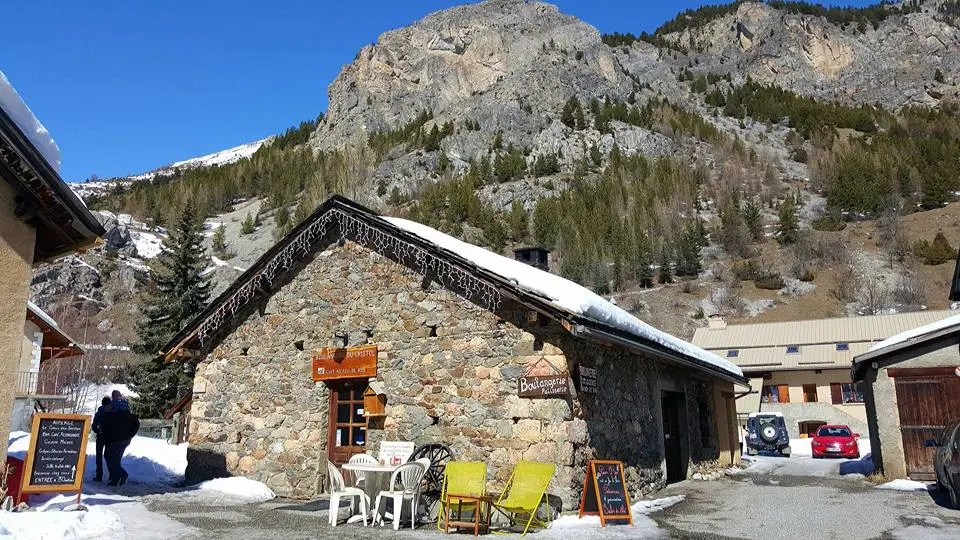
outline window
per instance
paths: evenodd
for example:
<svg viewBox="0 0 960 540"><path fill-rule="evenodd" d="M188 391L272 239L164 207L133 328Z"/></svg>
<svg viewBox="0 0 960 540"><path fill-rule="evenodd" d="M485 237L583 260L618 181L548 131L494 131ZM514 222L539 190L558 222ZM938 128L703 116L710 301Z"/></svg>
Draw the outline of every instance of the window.
<svg viewBox="0 0 960 540"><path fill-rule="evenodd" d="M837 343L836 346L836 351L849 351L849 344L847 343Z"/></svg>
<svg viewBox="0 0 960 540"><path fill-rule="evenodd" d="M798 354L800 351L800 346L798 345L787 345L786 350L787 354Z"/></svg>
<svg viewBox="0 0 960 540"><path fill-rule="evenodd" d="M789 391L787 385L764 385L761 390L761 402L766 403L789 403Z"/></svg>
<svg viewBox="0 0 960 540"><path fill-rule="evenodd" d="M814 384L806 384L802 385L804 400L805 403L814 403L818 401L817 396L817 386Z"/></svg>
<svg viewBox="0 0 960 540"><path fill-rule="evenodd" d="M815 436L824 437L848 437L852 436L851 432L847 428L841 427L820 427L817 432Z"/></svg>
<svg viewBox="0 0 960 540"><path fill-rule="evenodd" d="M857 383L831 383L831 396L833 404L864 403L862 383Z"/></svg>
<svg viewBox="0 0 960 540"><path fill-rule="evenodd" d="M738 349L730 349L729 351L728 349L726 356L729 358L734 358L738 357L739 351Z"/></svg>

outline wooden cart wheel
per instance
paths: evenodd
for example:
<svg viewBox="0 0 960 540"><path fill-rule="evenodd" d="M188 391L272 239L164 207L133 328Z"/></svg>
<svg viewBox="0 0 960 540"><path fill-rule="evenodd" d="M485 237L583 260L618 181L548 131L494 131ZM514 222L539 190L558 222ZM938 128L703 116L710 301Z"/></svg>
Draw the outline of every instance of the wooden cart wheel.
<svg viewBox="0 0 960 540"><path fill-rule="evenodd" d="M421 497L424 502L423 509L428 520L436 520L439 509L439 501L441 494L445 467L446 463L454 459L454 454L450 448L442 444L436 443L429 443L416 448L408 461L424 458L431 460L431 465L424 475L421 487Z"/></svg>

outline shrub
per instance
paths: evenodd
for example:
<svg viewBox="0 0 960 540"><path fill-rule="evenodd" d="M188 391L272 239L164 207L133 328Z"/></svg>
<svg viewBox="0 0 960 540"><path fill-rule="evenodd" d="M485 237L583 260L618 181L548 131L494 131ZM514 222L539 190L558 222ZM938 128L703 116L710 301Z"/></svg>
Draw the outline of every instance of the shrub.
<svg viewBox="0 0 960 540"><path fill-rule="evenodd" d="M839 212L835 211L832 211L821 215L814 219L811 225L814 230L823 231L836 232L844 230L846 226L846 223Z"/></svg>
<svg viewBox="0 0 960 540"><path fill-rule="evenodd" d="M956 251L952 248L942 232L938 232L934 238L932 243L922 240L918 241L913 248L913 254L922 261L925 265L939 265L948 262L956 257Z"/></svg>
<svg viewBox="0 0 960 540"><path fill-rule="evenodd" d="M778 290L784 287L785 283L780 273L772 272L761 275L754 280L755 286L760 289L771 290Z"/></svg>

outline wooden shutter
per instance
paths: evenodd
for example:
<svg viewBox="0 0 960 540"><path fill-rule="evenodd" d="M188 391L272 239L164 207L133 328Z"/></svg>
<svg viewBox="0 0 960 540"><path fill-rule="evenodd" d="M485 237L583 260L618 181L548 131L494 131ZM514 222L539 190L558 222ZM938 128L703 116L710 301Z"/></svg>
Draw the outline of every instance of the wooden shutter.
<svg viewBox="0 0 960 540"><path fill-rule="evenodd" d="M779 395L780 403L790 403L789 392L789 386L785 384L781 384L783 385L779 385L779 391L778 389Z"/></svg>
<svg viewBox="0 0 960 540"><path fill-rule="evenodd" d="M837 405L843 403L842 388L842 383L831 383L831 396L832 404Z"/></svg>

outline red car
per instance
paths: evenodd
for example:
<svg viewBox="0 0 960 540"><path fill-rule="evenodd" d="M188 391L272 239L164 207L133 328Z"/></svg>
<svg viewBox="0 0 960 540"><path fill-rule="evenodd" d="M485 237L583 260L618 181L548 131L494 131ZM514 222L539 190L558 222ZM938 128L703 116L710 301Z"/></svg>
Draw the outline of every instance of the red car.
<svg viewBox="0 0 960 540"><path fill-rule="evenodd" d="M837 457L856 459L860 457L858 442L859 434L854 432L846 425L825 425L819 427L812 441L812 454L814 458Z"/></svg>

